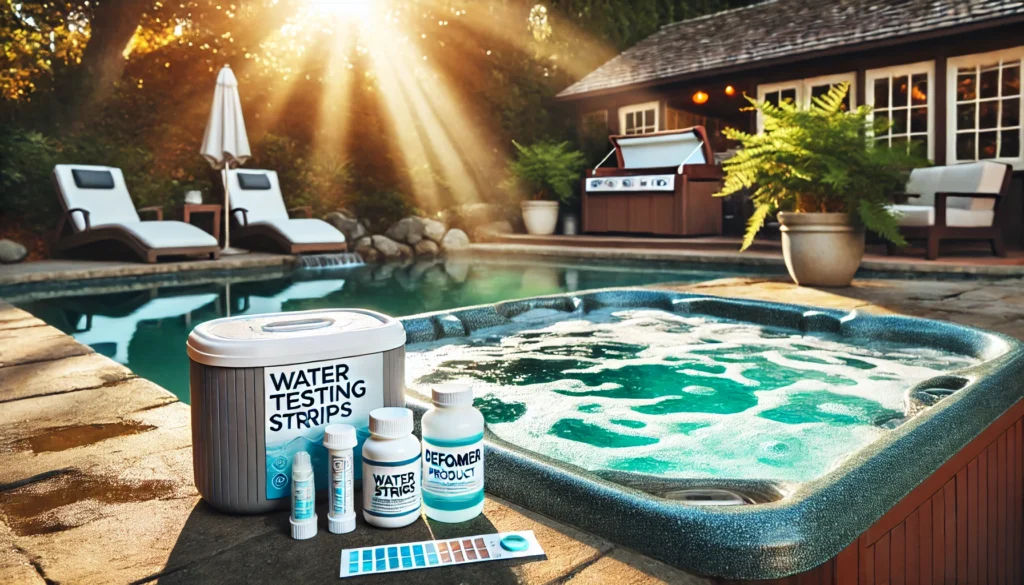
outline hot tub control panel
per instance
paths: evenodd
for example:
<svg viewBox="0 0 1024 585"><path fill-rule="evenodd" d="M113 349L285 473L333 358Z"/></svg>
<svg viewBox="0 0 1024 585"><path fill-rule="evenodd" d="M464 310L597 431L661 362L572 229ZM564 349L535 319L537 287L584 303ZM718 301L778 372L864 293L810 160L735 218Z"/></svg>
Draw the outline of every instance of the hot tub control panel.
<svg viewBox="0 0 1024 585"><path fill-rule="evenodd" d="M675 188L675 174L661 175L625 176L587 178L586 183L586 192L629 192L646 191L673 192Z"/></svg>

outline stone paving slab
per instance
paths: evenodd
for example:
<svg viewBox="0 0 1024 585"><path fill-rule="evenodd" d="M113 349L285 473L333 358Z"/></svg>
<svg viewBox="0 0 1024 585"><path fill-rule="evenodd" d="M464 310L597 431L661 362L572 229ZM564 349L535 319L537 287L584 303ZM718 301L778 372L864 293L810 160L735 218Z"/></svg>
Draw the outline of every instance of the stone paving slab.
<svg viewBox="0 0 1024 585"><path fill-rule="evenodd" d="M565 585L653 585L664 584L687 585L713 585L711 580L685 573L665 564L629 550L621 548L616 549L587 566L564 581Z"/></svg>
<svg viewBox="0 0 1024 585"><path fill-rule="evenodd" d="M0 403L32 397L96 388L132 378L134 374L127 368L95 353L88 354L50 361L35 362L22 365L0 368Z"/></svg>
<svg viewBox="0 0 1024 585"><path fill-rule="evenodd" d="M47 325L0 330L0 367L7 367L23 364L50 361L63 358L93 353L92 349L79 343L59 330Z"/></svg>

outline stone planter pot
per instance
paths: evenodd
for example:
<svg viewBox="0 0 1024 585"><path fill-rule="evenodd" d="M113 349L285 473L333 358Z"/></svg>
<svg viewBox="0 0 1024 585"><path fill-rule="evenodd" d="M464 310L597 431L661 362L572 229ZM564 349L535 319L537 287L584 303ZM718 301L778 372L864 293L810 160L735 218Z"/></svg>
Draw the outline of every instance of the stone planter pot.
<svg viewBox="0 0 1024 585"><path fill-rule="evenodd" d="M524 223L528 233L534 235L550 235L554 233L557 225L559 206L558 202L552 201L524 201L520 203Z"/></svg>
<svg viewBox="0 0 1024 585"><path fill-rule="evenodd" d="M786 266L793 281L800 286L840 287L849 285L860 265L865 248L865 234L863 228L855 225L848 213L803 213L779 212L778 218L781 225L782 247Z"/></svg>

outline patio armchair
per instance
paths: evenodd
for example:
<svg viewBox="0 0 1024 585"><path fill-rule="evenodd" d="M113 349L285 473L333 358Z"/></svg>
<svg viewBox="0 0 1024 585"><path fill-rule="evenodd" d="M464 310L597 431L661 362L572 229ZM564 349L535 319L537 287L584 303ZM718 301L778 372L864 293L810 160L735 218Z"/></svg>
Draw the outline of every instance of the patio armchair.
<svg viewBox="0 0 1024 585"><path fill-rule="evenodd" d="M126 249L146 262L153 263L162 257L203 255L215 259L219 257L219 244L213 237L195 226L179 221L164 221L162 208L155 206L136 209L127 190L122 171L116 167L62 164L54 167L53 178L62 210L58 223L54 252L58 254L84 253L93 257L108 257L111 251ZM154 213L156 221L142 221L139 213Z"/></svg>
<svg viewBox="0 0 1024 585"><path fill-rule="evenodd" d="M345 236L333 226L324 221L312 218L312 207L304 206L287 209L284 203L276 172L265 170L236 169L228 172L228 185L231 209L228 220L236 222L237 226L232 233L232 243L245 248L293 254L316 252L332 252L345 251L347 247ZM291 219L291 214L301 211L305 217Z"/></svg>
<svg viewBox="0 0 1024 585"><path fill-rule="evenodd" d="M926 259L933 260L938 258L942 240L987 240L996 256L1006 256L1002 229L994 224L1002 202L1008 194L1012 177L1012 166L987 160L955 165L920 168L912 171L904 193L889 209L897 215L902 235L909 240L924 240L926 244ZM895 253L896 247L890 243L886 248L890 255Z"/></svg>

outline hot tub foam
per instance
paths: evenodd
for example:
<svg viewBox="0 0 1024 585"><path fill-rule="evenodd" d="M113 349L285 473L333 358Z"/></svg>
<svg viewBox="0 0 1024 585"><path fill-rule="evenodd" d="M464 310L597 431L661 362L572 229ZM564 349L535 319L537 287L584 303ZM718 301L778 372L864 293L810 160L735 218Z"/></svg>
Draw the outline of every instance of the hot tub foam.
<svg viewBox="0 0 1024 585"><path fill-rule="evenodd" d="M816 567L834 556L1021 397L1022 345L1010 338L948 323L641 289L617 289L523 300L403 319L410 341L410 393L421 396L433 381L482 376L480 403L489 414L487 491L597 533L693 572L727 578L778 578ZM757 505L718 507L693 506L671 500L671 494L687 488L731 489ZM651 379L657 371L691 381L681 387ZM736 336L758 341L754 358L737 343ZM632 377L622 375L626 368L656 367ZM675 418L669 421L660 411L674 411ZM718 401L724 389L736 395Z"/></svg>

